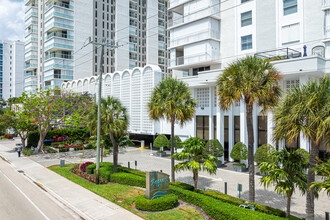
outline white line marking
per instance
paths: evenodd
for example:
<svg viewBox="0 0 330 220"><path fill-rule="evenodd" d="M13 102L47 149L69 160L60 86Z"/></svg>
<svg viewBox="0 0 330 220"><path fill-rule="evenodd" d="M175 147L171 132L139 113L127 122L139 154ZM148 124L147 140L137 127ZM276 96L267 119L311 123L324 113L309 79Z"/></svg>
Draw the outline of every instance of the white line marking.
<svg viewBox="0 0 330 220"><path fill-rule="evenodd" d="M29 198L28 197L13 181L9 179L9 177L0 170L0 171L9 182L12 183L13 186L28 200L40 213L45 219L50 220L37 206L33 201Z"/></svg>

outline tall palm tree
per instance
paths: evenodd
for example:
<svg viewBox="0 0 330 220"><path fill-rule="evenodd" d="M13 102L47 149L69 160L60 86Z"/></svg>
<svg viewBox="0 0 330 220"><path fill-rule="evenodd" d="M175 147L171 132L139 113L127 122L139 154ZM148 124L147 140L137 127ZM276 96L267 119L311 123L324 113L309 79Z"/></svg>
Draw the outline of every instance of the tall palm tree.
<svg viewBox="0 0 330 220"><path fill-rule="evenodd" d="M295 88L287 94L275 111L274 116L275 125L274 134L275 141L286 140L290 143L299 137L301 132L312 142L310 154L311 154L309 163L309 167L307 181L308 189L315 180L314 166L317 162L316 159L319 149L321 143L329 143L330 131L330 81L329 77L325 77L318 81L312 81L300 87ZM306 195L306 210L308 219L314 219L314 204L315 190L309 190Z"/></svg>
<svg viewBox="0 0 330 220"><path fill-rule="evenodd" d="M216 163L217 165L218 161L216 157L208 153L206 149L205 142L200 139L201 138L196 137L192 137L187 140L183 143L184 147L183 151L179 153L174 153L173 157L179 160L184 160L184 162L179 163L173 167L175 171L180 171L189 170L193 172L194 190L197 190L198 179L198 175L199 171L205 170L211 174L216 174L217 168Z"/></svg>
<svg viewBox="0 0 330 220"><path fill-rule="evenodd" d="M187 85L183 82L173 78L165 78L155 87L150 100L148 104L149 110L149 114L152 119L157 120L163 118L171 123L171 156L173 155L175 146L174 139L174 131L175 123L178 122L183 126L187 121L191 120L195 113L195 108L197 105L196 100L192 99L190 90ZM172 156L171 159L171 182L175 182L174 163L174 159Z"/></svg>
<svg viewBox="0 0 330 220"><path fill-rule="evenodd" d="M249 175L249 202L255 202L255 177L253 148L254 142L253 123L252 119L253 105L255 104L261 107L263 115L268 110L274 107L278 102L281 92L279 81L281 78L278 71L267 61L256 57L248 56L247 57L236 61L232 63L224 70L222 74L218 76L217 83L220 109L228 111L233 102L238 102L242 99L244 101L246 108L246 118L248 137L248 153Z"/></svg>
<svg viewBox="0 0 330 220"><path fill-rule="evenodd" d="M291 200L292 196L295 191L295 188L299 188L302 193L306 192L307 188L305 171L308 167L309 154L305 150L301 149L289 152L284 148L279 151L274 151L269 155L270 162L263 162L258 165L262 173L268 173L260 179L261 184L262 184L266 187L273 184L275 185L275 191L280 194L284 194L287 198L287 210L286 217L290 219L290 214Z"/></svg>
<svg viewBox="0 0 330 220"><path fill-rule="evenodd" d="M125 135L127 130L128 124L128 116L126 112L126 108L122 106L119 100L113 97L109 96L105 99L101 99L101 126L102 124L101 130L103 134L108 134L110 138L113 148L113 154L114 172L117 172L118 160L118 141L117 141L120 136ZM95 103L88 117L88 123L91 130L95 130L97 125L97 115L98 107Z"/></svg>

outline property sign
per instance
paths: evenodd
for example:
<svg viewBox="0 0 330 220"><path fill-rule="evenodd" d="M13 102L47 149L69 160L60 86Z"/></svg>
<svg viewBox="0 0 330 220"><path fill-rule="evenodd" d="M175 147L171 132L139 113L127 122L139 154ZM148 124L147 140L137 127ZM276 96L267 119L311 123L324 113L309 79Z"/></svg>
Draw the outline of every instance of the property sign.
<svg viewBox="0 0 330 220"><path fill-rule="evenodd" d="M151 171L153 172L146 172L146 191L145 196L146 198L151 200L155 198L164 196L169 194L170 191L169 186L169 175L161 172L155 171Z"/></svg>

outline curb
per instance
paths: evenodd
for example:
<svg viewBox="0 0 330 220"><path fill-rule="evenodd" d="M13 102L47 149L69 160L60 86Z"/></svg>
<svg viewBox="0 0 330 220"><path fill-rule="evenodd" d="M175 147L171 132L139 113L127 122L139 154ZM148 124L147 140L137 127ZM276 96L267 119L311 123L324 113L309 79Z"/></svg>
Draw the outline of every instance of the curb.
<svg viewBox="0 0 330 220"><path fill-rule="evenodd" d="M4 156L1 154L0 153L0 158L7 162L8 163L19 172L21 173L29 179L40 188L47 193L63 206L68 208L69 209L81 219L86 220L91 220L95 219L80 210L73 206L68 202L52 190L47 187L42 183L38 181L37 181L32 177L27 174L23 171L21 170L17 170L16 166L9 160Z"/></svg>

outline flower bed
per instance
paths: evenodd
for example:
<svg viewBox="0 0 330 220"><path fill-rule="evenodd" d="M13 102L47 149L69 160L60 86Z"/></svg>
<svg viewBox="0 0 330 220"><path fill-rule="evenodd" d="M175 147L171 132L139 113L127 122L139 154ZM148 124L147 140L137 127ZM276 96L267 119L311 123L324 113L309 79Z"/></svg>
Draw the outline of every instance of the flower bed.
<svg viewBox="0 0 330 220"><path fill-rule="evenodd" d="M83 144L79 144L73 145L63 144L63 146L59 145L55 145L51 147L55 148L59 148L57 149L63 148L67 149L72 148L81 148L85 146Z"/></svg>
<svg viewBox="0 0 330 220"><path fill-rule="evenodd" d="M79 168L79 164L75 166L70 170L70 171L75 174L93 183L96 183L96 177L80 170ZM106 181L101 178L99 180L99 184L105 184L108 182Z"/></svg>

